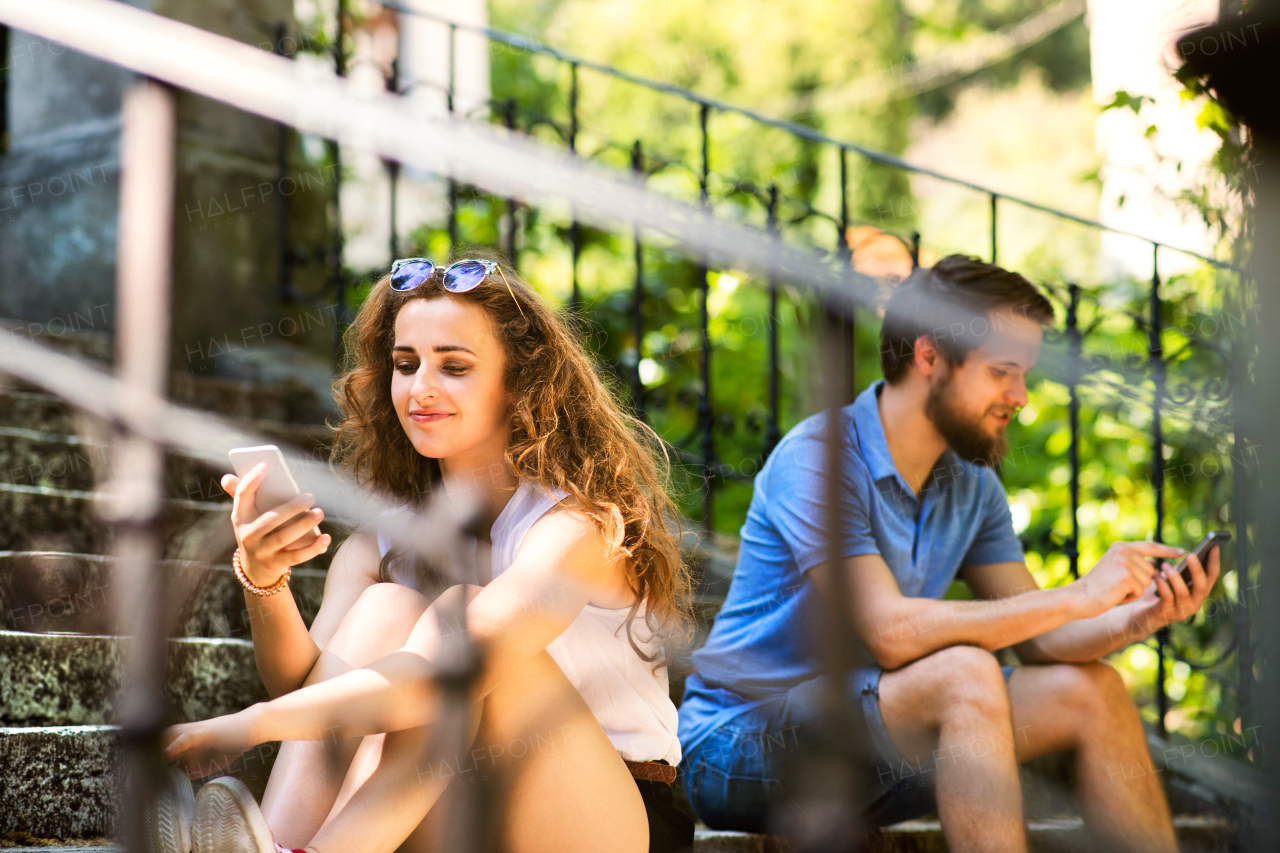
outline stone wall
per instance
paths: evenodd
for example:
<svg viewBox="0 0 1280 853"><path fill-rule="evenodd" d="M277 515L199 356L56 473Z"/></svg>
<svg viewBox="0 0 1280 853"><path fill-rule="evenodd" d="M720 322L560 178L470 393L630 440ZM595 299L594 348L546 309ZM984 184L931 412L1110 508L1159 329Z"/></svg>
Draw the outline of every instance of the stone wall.
<svg viewBox="0 0 1280 853"><path fill-rule="evenodd" d="M178 174L176 184L173 358L175 369L207 374L239 371L235 353L270 347L298 353L285 361L302 362L313 372L326 366L333 350L335 315L326 287L327 208L333 177L303 158L293 131L285 131L286 167L282 181L277 160L278 128L275 124L194 95L179 94ZM133 74L18 31L9 32L8 151L0 160L0 315L40 326L44 333L113 328L121 98ZM250 44L270 46L277 24L295 30L291 0L131 0L131 4ZM295 291L315 297L311 306L280 299L279 207L284 195L290 244L300 261L292 266Z"/></svg>

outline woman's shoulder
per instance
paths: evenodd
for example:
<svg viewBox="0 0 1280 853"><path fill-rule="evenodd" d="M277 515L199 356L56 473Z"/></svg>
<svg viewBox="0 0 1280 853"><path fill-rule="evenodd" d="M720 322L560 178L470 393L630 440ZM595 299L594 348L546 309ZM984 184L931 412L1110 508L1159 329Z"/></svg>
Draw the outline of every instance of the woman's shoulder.
<svg viewBox="0 0 1280 853"><path fill-rule="evenodd" d="M566 489L541 490L545 501L549 504L534 522L530 530L543 526L555 526L562 529L569 527L579 529L584 532L588 530L599 532L599 526L595 521L595 514L588 511L580 499Z"/></svg>
<svg viewBox="0 0 1280 853"><path fill-rule="evenodd" d="M521 546L521 559L537 562L578 579L594 589L589 603L597 608L610 611L629 607L635 597L628 580L632 558L626 553L621 553L611 546L600 526L575 500L569 500L567 506L555 507L539 518L530 529Z"/></svg>
<svg viewBox="0 0 1280 853"><path fill-rule="evenodd" d="M607 558L609 550L603 528L596 513L589 510L580 499L565 489L542 490L549 505L533 522L521 543L521 551L529 549L534 552L564 554L569 550L580 555L602 559Z"/></svg>

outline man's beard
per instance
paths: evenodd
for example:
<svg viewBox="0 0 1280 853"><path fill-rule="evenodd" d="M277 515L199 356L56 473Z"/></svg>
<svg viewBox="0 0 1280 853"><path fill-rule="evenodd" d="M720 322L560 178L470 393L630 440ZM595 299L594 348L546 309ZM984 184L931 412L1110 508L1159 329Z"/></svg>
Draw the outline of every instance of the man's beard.
<svg viewBox="0 0 1280 853"><path fill-rule="evenodd" d="M1008 439L1004 429L998 429L994 435L987 434L982 427L982 416L975 420L963 411L952 386L953 373L948 371L946 376L930 389L925 402L925 414L956 454L966 461L996 468L1007 453Z"/></svg>

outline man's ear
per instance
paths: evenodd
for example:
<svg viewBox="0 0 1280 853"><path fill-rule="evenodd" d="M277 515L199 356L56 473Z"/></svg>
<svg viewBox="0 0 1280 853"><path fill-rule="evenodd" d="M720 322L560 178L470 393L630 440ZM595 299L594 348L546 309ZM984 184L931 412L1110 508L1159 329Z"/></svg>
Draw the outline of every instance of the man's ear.
<svg viewBox="0 0 1280 853"><path fill-rule="evenodd" d="M925 377L931 376L943 367L942 362L944 357L938 348L935 340L932 336L921 335L914 341L913 352L913 366Z"/></svg>

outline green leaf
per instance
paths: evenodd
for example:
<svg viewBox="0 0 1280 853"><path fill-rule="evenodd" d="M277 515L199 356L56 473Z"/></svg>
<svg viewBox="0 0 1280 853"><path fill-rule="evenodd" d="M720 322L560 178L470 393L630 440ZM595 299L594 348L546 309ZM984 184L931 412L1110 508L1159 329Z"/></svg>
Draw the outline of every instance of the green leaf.
<svg viewBox="0 0 1280 853"><path fill-rule="evenodd" d="M1197 127L1202 128L1208 128L1212 130L1221 138L1227 140L1231 131L1232 119L1225 109L1215 100L1209 99L1206 103L1197 117Z"/></svg>
<svg viewBox="0 0 1280 853"><path fill-rule="evenodd" d="M1133 95L1123 90L1118 90L1115 94L1112 102L1103 106L1102 110L1129 108L1136 114L1138 113L1145 102L1154 102L1153 98L1143 95Z"/></svg>

